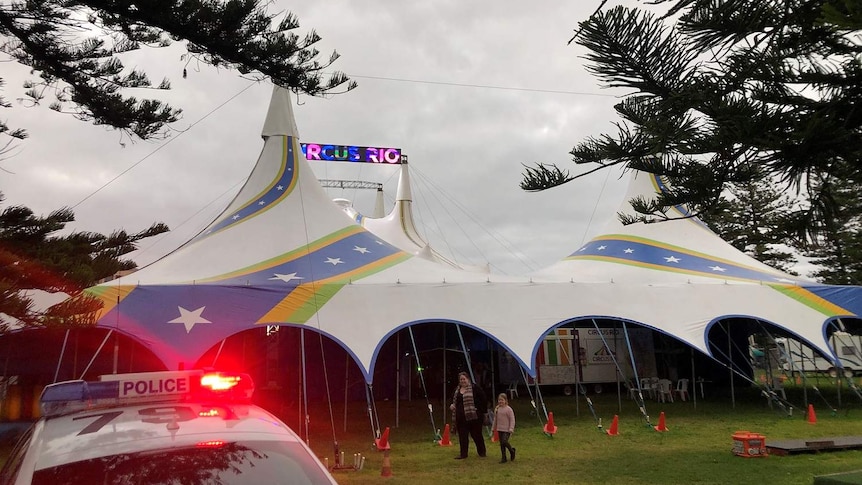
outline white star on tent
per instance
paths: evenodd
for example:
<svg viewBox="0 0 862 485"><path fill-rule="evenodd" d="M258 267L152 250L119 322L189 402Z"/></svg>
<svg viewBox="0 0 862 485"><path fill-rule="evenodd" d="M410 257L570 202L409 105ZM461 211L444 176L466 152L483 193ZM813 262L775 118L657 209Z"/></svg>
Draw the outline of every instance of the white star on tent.
<svg viewBox="0 0 862 485"><path fill-rule="evenodd" d="M328 259L324 262L332 264L335 266L338 264L344 264L344 262L340 260L342 259L340 258L326 258Z"/></svg>
<svg viewBox="0 0 862 485"><path fill-rule="evenodd" d="M606 246L604 245L602 245L597 248L600 251L604 250L605 248L606 250Z"/></svg>
<svg viewBox="0 0 862 485"><path fill-rule="evenodd" d="M188 334L196 324L199 323L213 323L212 322L202 317L201 315L206 306L190 311L182 307L178 307L181 316L166 323L183 323Z"/></svg>
<svg viewBox="0 0 862 485"><path fill-rule="evenodd" d="M241 217L237 214L238 215L235 215L231 218L234 220L236 220L240 218Z"/></svg>
<svg viewBox="0 0 862 485"><path fill-rule="evenodd" d="M264 206L266 202L263 200L259 201L258 204L262 206L263 204Z"/></svg>
<svg viewBox="0 0 862 485"><path fill-rule="evenodd" d="M677 263L681 260L680 259L673 256L663 258L669 263Z"/></svg>
<svg viewBox="0 0 862 485"><path fill-rule="evenodd" d="M726 269L719 266L712 266L709 268L713 271L721 272L725 272L726 270Z"/></svg>
<svg viewBox="0 0 862 485"><path fill-rule="evenodd" d="M305 278L301 277L298 277L296 272L289 274L284 274L274 273L275 277L269 278L269 280L280 280L285 282L289 282L295 279L300 280Z"/></svg>
<svg viewBox="0 0 862 485"><path fill-rule="evenodd" d="M277 185L277 190L282 191L284 190L284 186L283 185L279 185L278 187Z"/></svg>
<svg viewBox="0 0 862 485"><path fill-rule="evenodd" d="M634 249L628 248L624 250L624 253L629 254L633 253L635 251L633 250Z"/></svg>
<svg viewBox="0 0 862 485"><path fill-rule="evenodd" d="M378 240L374 241L379 245L383 245L384 243L382 241Z"/></svg>
<svg viewBox="0 0 862 485"><path fill-rule="evenodd" d="M367 248L356 246L355 246L353 250L358 252L362 254L365 254L370 252Z"/></svg>

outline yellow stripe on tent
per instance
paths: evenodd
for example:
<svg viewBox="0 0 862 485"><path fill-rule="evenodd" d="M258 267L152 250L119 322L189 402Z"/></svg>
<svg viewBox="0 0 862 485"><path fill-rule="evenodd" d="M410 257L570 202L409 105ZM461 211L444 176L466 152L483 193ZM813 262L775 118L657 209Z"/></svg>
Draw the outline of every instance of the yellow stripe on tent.
<svg viewBox="0 0 862 485"><path fill-rule="evenodd" d="M117 286L97 286L86 289L83 291L99 299L103 302L103 307L97 311L95 320L97 321L112 310L118 303L126 298L136 287L136 285L121 285Z"/></svg>
<svg viewBox="0 0 862 485"><path fill-rule="evenodd" d="M299 259L308 255L313 252L365 230L359 226L351 225L310 243L307 246L301 247L289 252L232 272L208 278L196 280L197 283L210 283L243 276Z"/></svg>
<svg viewBox="0 0 862 485"><path fill-rule="evenodd" d="M578 256L577 259L594 260L622 264L637 267L653 269L669 272L699 276L730 281L760 282L763 280L757 280L749 278L742 278L721 274L717 274L666 266L657 264L634 261L627 259L603 256Z"/></svg>
<svg viewBox="0 0 862 485"><path fill-rule="evenodd" d="M344 286L352 281L374 274L409 258L407 253L395 253L372 263L348 272L322 280L301 284L285 298L259 319L256 323L263 324L277 322L304 323L320 308L324 305Z"/></svg>
<svg viewBox="0 0 862 485"><path fill-rule="evenodd" d="M817 295L802 287L787 285L779 285L771 284L770 286L791 298L829 317L849 315L854 313L847 310Z"/></svg>

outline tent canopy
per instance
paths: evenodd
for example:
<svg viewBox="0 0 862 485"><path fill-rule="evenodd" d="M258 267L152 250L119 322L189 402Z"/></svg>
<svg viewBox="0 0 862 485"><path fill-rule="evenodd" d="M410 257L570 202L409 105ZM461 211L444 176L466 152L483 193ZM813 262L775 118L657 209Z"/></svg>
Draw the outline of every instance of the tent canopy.
<svg viewBox="0 0 862 485"><path fill-rule="evenodd" d="M402 328L424 322L450 322L472 327L499 342L535 376L534 358L545 334L556 326L581 319L610 318L636 322L672 336L709 355L707 336L711 325L725 318L744 317L771 323L827 355L833 355L826 338L826 324L834 318L858 316L862 310L861 288L828 286L777 271L737 251L693 217L654 224L621 225L616 219L609 221L605 231L556 264L535 273L513 277L470 271L428 255L428 249L412 240L412 247L394 235L370 232L328 199L302 154L288 90L275 87L263 129L263 148L257 163L238 195L206 229L170 254L136 272L86 290L104 301L97 325L130 334L148 345L169 369L192 364L219 341L247 329L262 325L297 325L323 333L345 347L370 382L377 354L387 338ZM632 213L628 200L637 195L650 196L663 188L661 180L649 174L634 172L620 212ZM400 199L399 215L409 214L409 190ZM405 232L414 231L411 218Z"/></svg>

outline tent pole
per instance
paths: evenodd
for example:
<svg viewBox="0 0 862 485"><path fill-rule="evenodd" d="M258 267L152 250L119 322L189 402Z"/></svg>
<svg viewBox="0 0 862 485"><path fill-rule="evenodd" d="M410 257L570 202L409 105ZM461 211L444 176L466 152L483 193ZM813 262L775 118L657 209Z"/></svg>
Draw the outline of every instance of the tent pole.
<svg viewBox="0 0 862 485"><path fill-rule="evenodd" d="M59 358L53 381L53 383L57 383L58 376L64 355L69 335L71 329L67 329L65 333L64 339Z"/></svg>
<svg viewBox="0 0 862 485"><path fill-rule="evenodd" d="M575 387L576 410L576 416L580 418L580 414L579 403L580 405L579 397L580 393L579 391L581 387L580 378L580 364L579 362L580 358L579 354L579 350L576 350L578 362L575 371L575 383L576 389Z"/></svg>
<svg viewBox="0 0 862 485"><path fill-rule="evenodd" d="M447 383L448 369L448 363L447 358L448 354L447 339L447 330L445 324L442 327L443 356L442 357L443 366L442 393L441 418L441 423L445 426L447 415L447 408L446 404L448 395ZM454 427L454 422L452 424Z"/></svg>
<svg viewBox="0 0 862 485"><path fill-rule="evenodd" d="M622 414L621 397L621 366L617 365L616 373L617 383L616 381L617 386L618 406L618 413ZM615 327L614 325L615 332L614 336L615 350L619 349L619 345L618 330L619 321L615 321Z"/></svg>
<svg viewBox="0 0 862 485"><path fill-rule="evenodd" d="M804 408L807 409L808 407L807 385L805 381L806 377L805 372L805 359L800 359L801 367L800 372L801 382L803 382L803 390L804 404ZM799 352L800 356L804 354L803 353L802 343L800 340L799 344L800 350ZM789 338L784 341L786 342L789 350Z"/></svg>
<svg viewBox="0 0 862 485"><path fill-rule="evenodd" d="M412 345L416 360L417 369L428 409L432 427L432 432L437 440L437 435L439 434L433 416L433 408L429 398L426 384L424 379L424 375L414 336L411 325L408 329Z"/></svg>
<svg viewBox="0 0 862 485"><path fill-rule="evenodd" d="M371 404L373 399L372 392L369 384L366 382L364 387L366 396L366 411L369 418L370 427L372 431L373 439L378 439L380 436L380 432L379 427L376 427L373 415L372 406Z"/></svg>
<svg viewBox="0 0 862 485"><path fill-rule="evenodd" d="M348 398L349 376L349 361L350 357L346 353L345 358L345 368L344 401L344 432L347 433L348 413Z"/></svg>
<svg viewBox="0 0 862 485"><path fill-rule="evenodd" d="M219 358L225 344L226 340L227 339L222 339L222 340L215 356L214 357L213 361L212 366L215 367L218 359Z"/></svg>
<svg viewBox="0 0 862 485"><path fill-rule="evenodd" d="M835 366L838 371L838 375L836 379L837 383L836 388L837 400L837 404L839 408L842 406L841 399L842 376L843 372L843 366L840 366L840 360L836 360L836 364ZM837 349L835 333L833 332L831 339L832 344L831 349L834 355L839 355ZM836 327L833 321L832 326Z"/></svg>
<svg viewBox="0 0 862 485"><path fill-rule="evenodd" d="M492 349L490 337L486 337L486 348L488 349L489 355L490 372L492 396L491 395L492 402L496 402L496 389L495 366L495 360L494 356L495 354Z"/></svg>
<svg viewBox="0 0 862 485"><path fill-rule="evenodd" d="M83 380L90 367L93 363L107 341L113 333L113 329L110 329L88 364L82 373L79 379Z"/></svg>
<svg viewBox="0 0 862 485"><path fill-rule="evenodd" d="M647 425L650 425L650 418L646 410L646 406L643 397L643 391L641 387L641 383L631 341L626 322L622 321L623 334L624 334L626 340L626 344L631 364L634 380L632 384L637 386L637 396L636 403Z"/></svg>
<svg viewBox="0 0 862 485"><path fill-rule="evenodd" d="M581 386L580 379L581 370L580 351L580 344L579 335L574 323L572 323L573 345L573 357L575 368L575 386L576 412L576 416L580 418L580 402L579 398Z"/></svg>
<svg viewBox="0 0 862 485"><path fill-rule="evenodd" d="M730 332L730 325L728 321L727 324L726 333L728 340L728 352L730 379L730 383L732 403L732 408L735 409L735 394L733 374L732 347L731 346L732 342Z"/></svg>
<svg viewBox="0 0 862 485"><path fill-rule="evenodd" d="M113 362L113 374L117 375L118 371L119 345L119 333L115 337L114 343ZM117 316L116 327L118 331L119 325L120 314L121 313L117 312ZM117 295L117 302L116 304L119 308L120 301L120 297L121 296Z"/></svg>
<svg viewBox="0 0 862 485"><path fill-rule="evenodd" d="M690 395L692 396L693 400L694 409L697 410L697 393L695 388L696 384L696 374L695 363L694 348L690 348L691 362L691 391Z"/></svg>
<svg viewBox="0 0 862 485"><path fill-rule="evenodd" d="M464 355L471 382L475 382L475 377L473 371L469 353L465 344L461 330L459 324L456 324L456 327L461 345L462 351Z"/></svg>
<svg viewBox="0 0 862 485"><path fill-rule="evenodd" d="M399 428L400 408L400 366L401 362L400 355L400 332L396 334L396 340L395 385L395 390L396 394L395 399L395 427Z"/></svg>
<svg viewBox="0 0 862 485"><path fill-rule="evenodd" d="M306 362L304 329L300 329L301 349L301 360L302 382L303 406L302 404L304 420L303 418L306 442L306 444L310 444L308 414L307 391L307 383Z"/></svg>

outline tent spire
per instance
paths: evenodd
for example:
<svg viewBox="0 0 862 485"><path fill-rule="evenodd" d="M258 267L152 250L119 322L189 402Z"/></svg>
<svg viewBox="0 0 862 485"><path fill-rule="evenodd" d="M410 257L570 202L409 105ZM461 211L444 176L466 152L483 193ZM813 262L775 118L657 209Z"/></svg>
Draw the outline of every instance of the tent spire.
<svg viewBox="0 0 862 485"><path fill-rule="evenodd" d="M412 196L407 161L401 163L400 175L399 180L396 197L396 201L403 201L412 202Z"/></svg>
<svg viewBox="0 0 862 485"><path fill-rule="evenodd" d="M298 130L293 111L290 91L274 84L272 96L261 134L263 138L274 136L290 136L299 137Z"/></svg>
<svg viewBox="0 0 862 485"><path fill-rule="evenodd" d="M374 210L372 216L374 218L380 218L385 217L384 193L381 185L376 191L375 204Z"/></svg>

